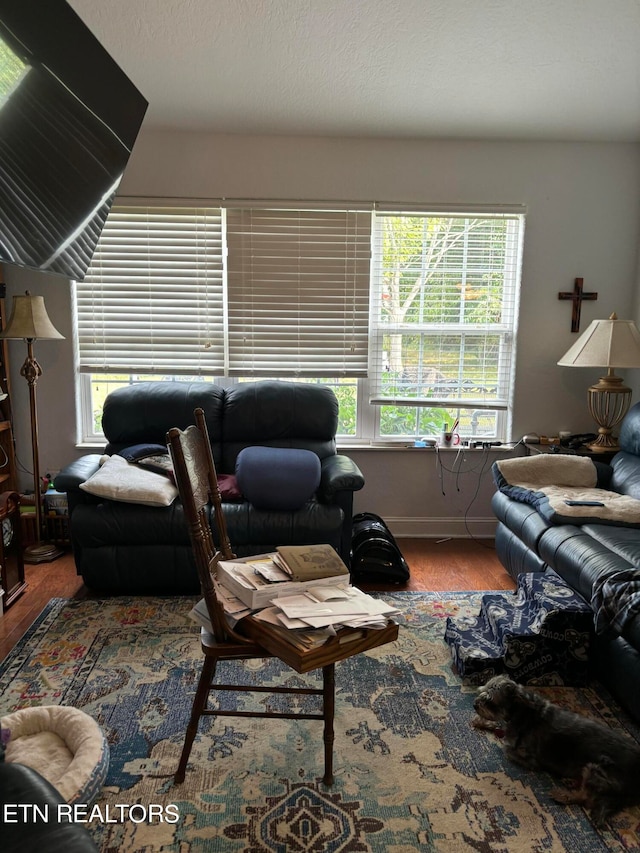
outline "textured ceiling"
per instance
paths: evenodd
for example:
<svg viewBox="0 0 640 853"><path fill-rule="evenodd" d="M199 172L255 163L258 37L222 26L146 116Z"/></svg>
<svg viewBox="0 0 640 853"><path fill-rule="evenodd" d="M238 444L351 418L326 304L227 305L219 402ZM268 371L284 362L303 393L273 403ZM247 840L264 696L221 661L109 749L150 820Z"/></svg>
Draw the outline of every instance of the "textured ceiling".
<svg viewBox="0 0 640 853"><path fill-rule="evenodd" d="M640 0L69 0L71 5L151 103L145 126L207 130L226 133L538 140L640 140Z"/></svg>

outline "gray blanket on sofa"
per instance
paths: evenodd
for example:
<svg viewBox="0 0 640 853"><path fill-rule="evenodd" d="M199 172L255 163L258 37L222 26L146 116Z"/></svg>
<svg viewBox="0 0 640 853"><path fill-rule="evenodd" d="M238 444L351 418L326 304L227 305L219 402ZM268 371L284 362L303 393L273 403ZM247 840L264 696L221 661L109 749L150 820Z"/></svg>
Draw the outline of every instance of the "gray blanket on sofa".
<svg viewBox="0 0 640 853"><path fill-rule="evenodd" d="M627 623L640 613L640 571L633 568L616 572L597 581L594 587L591 603L595 613L595 629L598 634L622 635Z"/></svg>
<svg viewBox="0 0 640 853"><path fill-rule="evenodd" d="M498 488L514 500L530 504L551 524L573 524L596 523L630 526L640 526L640 501L623 494L603 489L597 488L597 469L589 458L562 454L540 454L532 457L521 457L494 462L493 468L494 478Z"/></svg>

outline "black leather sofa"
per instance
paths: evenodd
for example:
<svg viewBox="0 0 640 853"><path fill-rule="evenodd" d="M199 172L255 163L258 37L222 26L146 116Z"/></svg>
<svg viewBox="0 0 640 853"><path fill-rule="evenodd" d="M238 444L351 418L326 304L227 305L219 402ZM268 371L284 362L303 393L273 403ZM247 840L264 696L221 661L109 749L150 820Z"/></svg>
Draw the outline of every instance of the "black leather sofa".
<svg viewBox="0 0 640 853"><path fill-rule="evenodd" d="M636 578L640 586L640 527L592 522L582 523L548 523L533 506L516 500L501 491L497 491L492 498L492 507L498 520L496 535L496 551L502 563L514 579L519 573L543 571L549 566L589 603L604 579L612 582L617 578L628 578L629 608L621 633L595 633L592 648L592 658L595 674L632 716L640 723L640 594L633 591ZM622 422L618 441L621 448L608 465L597 462L597 486L640 500L640 403L631 408Z"/></svg>
<svg viewBox="0 0 640 853"><path fill-rule="evenodd" d="M0 849L5 853L98 853L98 848L84 825L66 819L67 811L65 807L60 817L58 809L67 805L58 791L34 769L21 764L0 761L0 811L3 816L0 820Z"/></svg>
<svg viewBox="0 0 640 853"><path fill-rule="evenodd" d="M144 382L117 389L105 399L102 422L107 444L104 453L111 455L140 443L165 444L167 431L172 427L184 428L193 422L194 408L201 407L205 413L218 474L234 475L237 457L245 447L296 448L312 452L321 460L318 489L299 509L259 509L246 499L222 501L232 547L239 557L271 551L278 545L324 543L333 545L348 564L351 536L353 493L364 486L363 474L349 457L337 453L335 437L338 420L338 400L331 389L322 385L259 380L226 388L205 382ZM56 489L67 493L70 517L70 535L77 568L89 589L108 594L194 594L200 590L180 500L168 506L156 507L99 498L82 490L79 486L98 470L100 454L91 454L74 461L55 477Z"/></svg>

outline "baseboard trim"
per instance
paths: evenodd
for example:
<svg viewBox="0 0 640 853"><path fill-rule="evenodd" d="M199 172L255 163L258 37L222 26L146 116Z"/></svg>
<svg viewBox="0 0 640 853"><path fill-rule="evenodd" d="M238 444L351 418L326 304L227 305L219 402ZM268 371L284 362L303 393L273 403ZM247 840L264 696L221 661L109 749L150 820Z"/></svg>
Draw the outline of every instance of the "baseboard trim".
<svg viewBox="0 0 640 853"><path fill-rule="evenodd" d="M496 517L467 517L466 519L458 517L442 517L432 518L417 517L413 518L388 516L384 519L394 536L398 538L432 538L436 539L451 538L495 538L497 522Z"/></svg>

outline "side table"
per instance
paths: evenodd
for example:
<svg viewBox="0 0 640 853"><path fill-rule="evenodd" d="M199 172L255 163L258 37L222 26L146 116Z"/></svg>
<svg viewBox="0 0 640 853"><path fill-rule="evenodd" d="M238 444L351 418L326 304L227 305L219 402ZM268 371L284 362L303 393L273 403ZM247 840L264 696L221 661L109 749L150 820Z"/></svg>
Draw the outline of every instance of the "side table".
<svg viewBox="0 0 640 853"><path fill-rule="evenodd" d="M572 449L559 445L552 445L532 444L524 443L526 455L532 455L536 453L572 455L584 456L603 463L607 465L618 452L618 450L614 450L603 452L596 452L592 451L585 445L576 449Z"/></svg>

